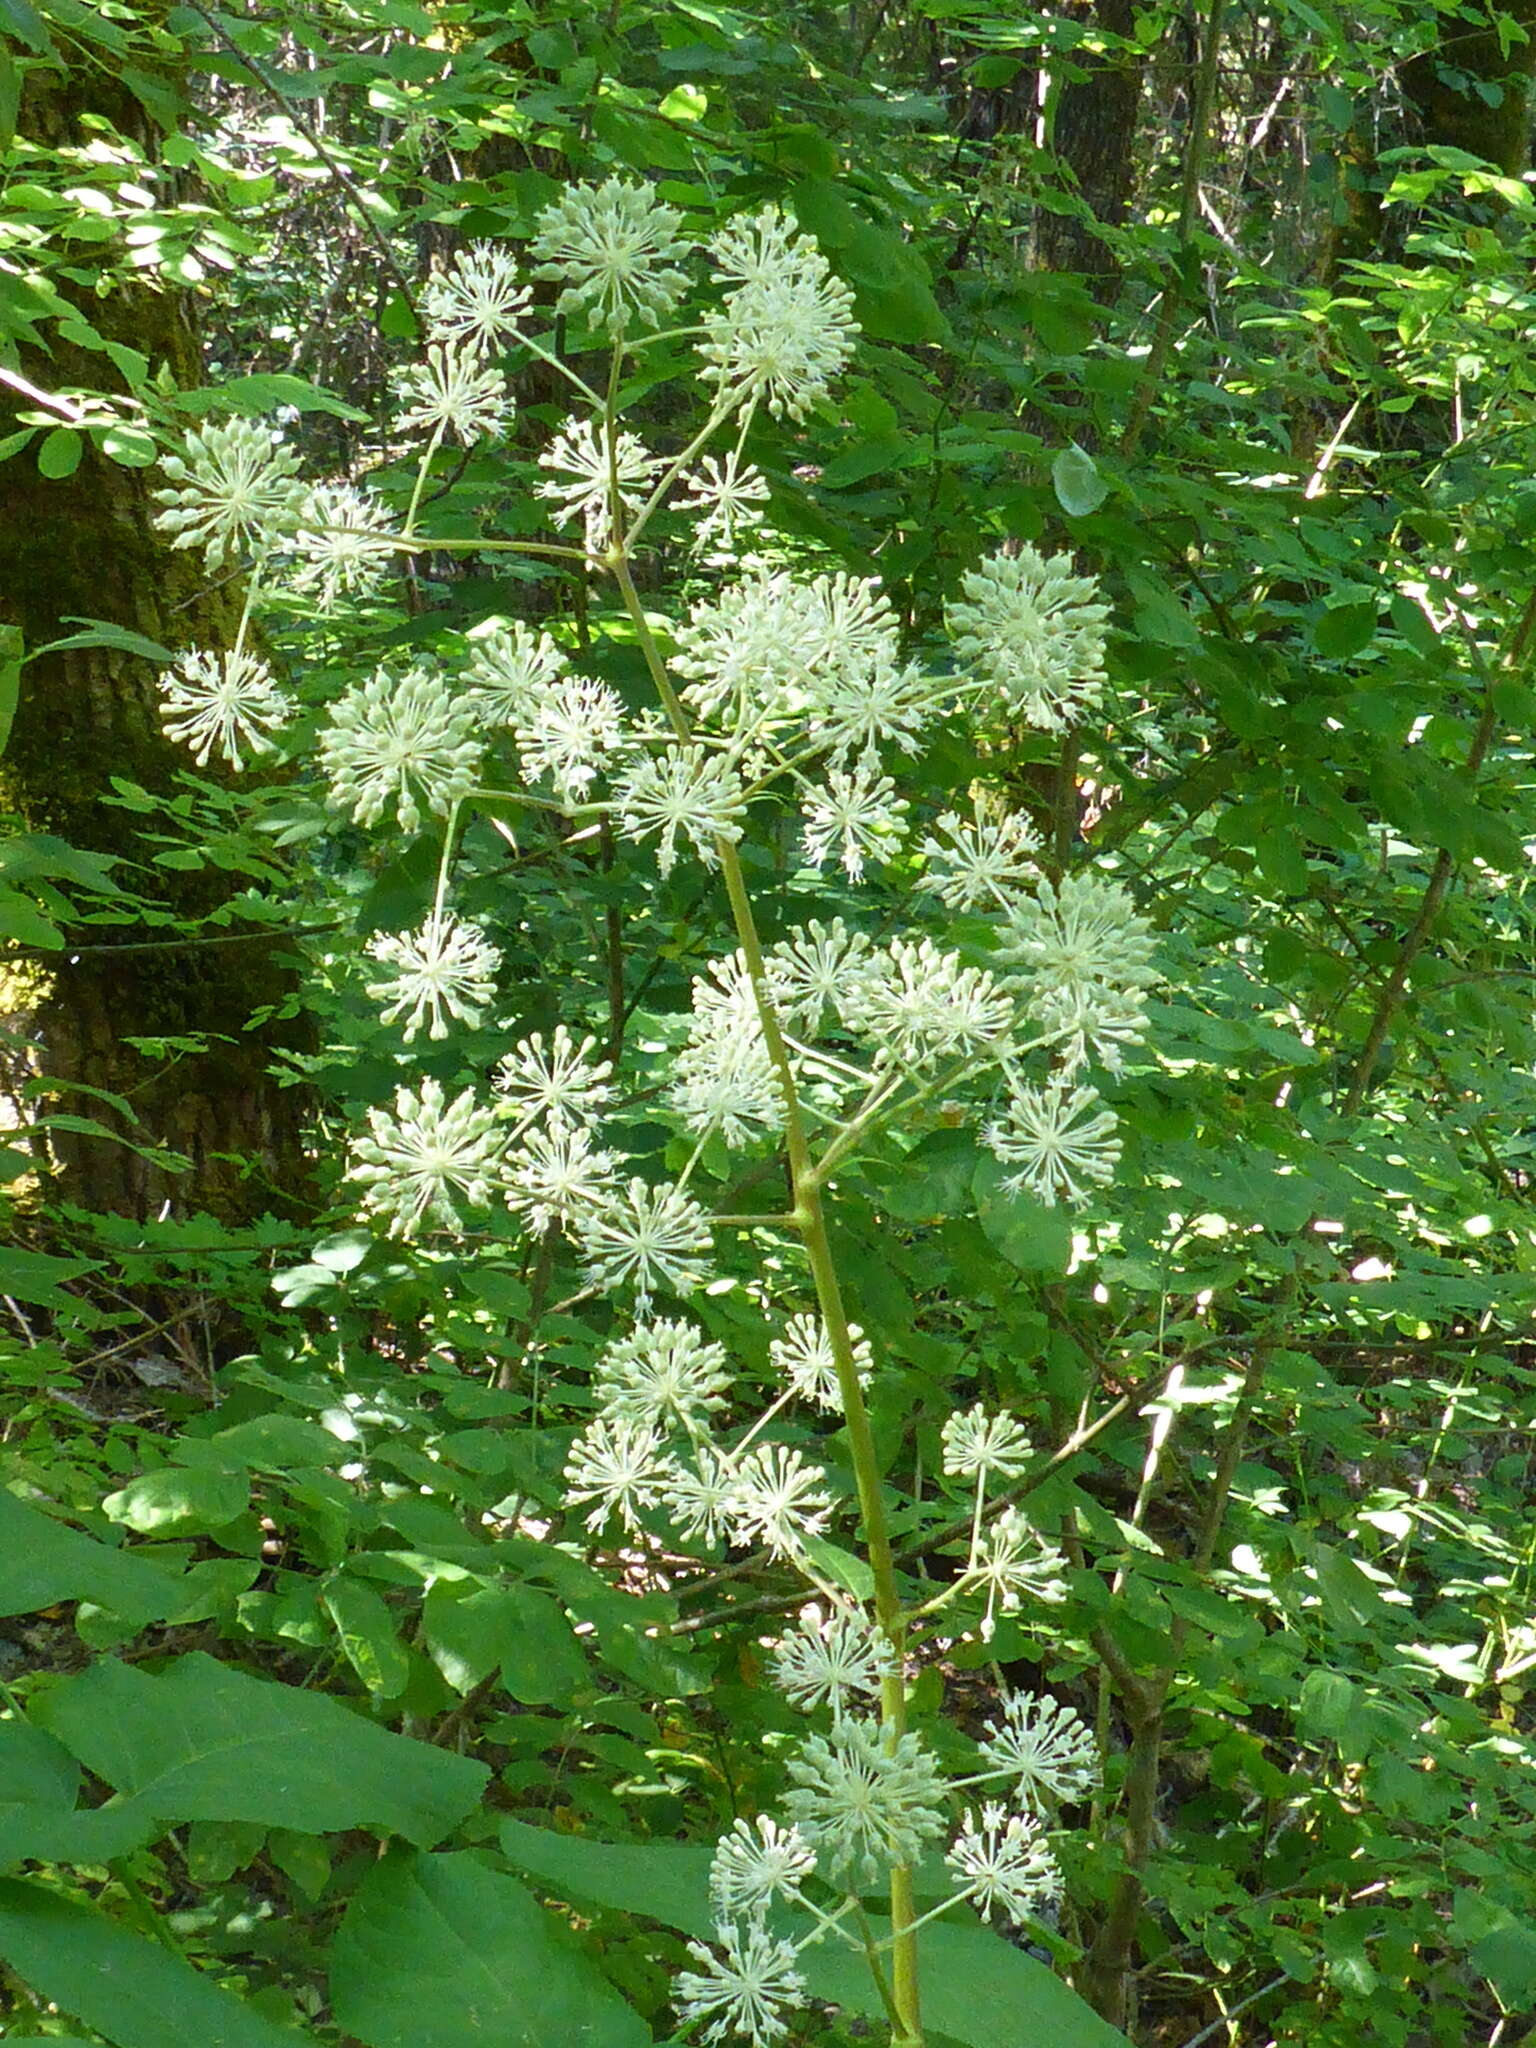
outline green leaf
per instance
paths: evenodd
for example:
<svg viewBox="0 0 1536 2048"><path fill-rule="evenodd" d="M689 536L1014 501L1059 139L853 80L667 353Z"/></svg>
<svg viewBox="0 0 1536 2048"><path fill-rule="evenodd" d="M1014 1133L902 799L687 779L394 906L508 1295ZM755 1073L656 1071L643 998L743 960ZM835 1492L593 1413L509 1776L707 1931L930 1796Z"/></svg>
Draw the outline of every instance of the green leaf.
<svg viewBox="0 0 1536 2048"><path fill-rule="evenodd" d="M297 2048L314 2037L279 2027L199 1973L159 1943L134 1934L93 1909L61 1897L57 1891L15 1879L0 1879L0 1954L35 1993L122 2048Z"/></svg>
<svg viewBox="0 0 1536 2048"><path fill-rule="evenodd" d="M21 673L25 652L24 636L18 627L8 624L0 626L0 757L5 752L18 703Z"/></svg>
<svg viewBox="0 0 1536 2048"><path fill-rule="evenodd" d="M1026 1195L1003 1192L1001 1182L1008 1174L1001 1162L987 1156L976 1166L973 1184L978 1218L986 1238L1004 1259L1018 1271L1064 1274L1071 1259L1073 1234L1070 1218L1061 1207L1049 1207Z"/></svg>
<svg viewBox="0 0 1536 2048"><path fill-rule="evenodd" d="M39 446L36 459L38 472L45 478L52 480L64 480L73 474L81 461L85 444L83 436L76 429L61 426L48 432Z"/></svg>
<svg viewBox="0 0 1536 2048"><path fill-rule="evenodd" d="M28 1722L12 1719L0 1723L0 1866L10 1867L25 1861L103 1863L151 1840L162 1828L155 1816L132 1804L115 1803L77 1811L76 1803L81 1776L77 1763L51 1736Z"/></svg>
<svg viewBox="0 0 1536 2048"><path fill-rule="evenodd" d="M1536 1928L1512 1924L1490 1932L1470 1951L1470 1959L1489 1980L1505 2003L1528 2013L1536 1999Z"/></svg>
<svg viewBox="0 0 1536 2048"><path fill-rule="evenodd" d="M923 1930L923 2015L934 2031L975 2048L1018 2048L1022 2039L1050 2041L1052 2048L1126 2048L1126 2037L1102 2020L1050 1970L987 1928L939 1925ZM606 1844L508 1820L498 1830L502 1850L515 1865L560 1891L600 1905L657 1920L685 1934L708 1937L714 1921L708 1894L709 1849L670 1844ZM811 1993L877 2019L884 2017L879 1995L862 1956L844 1956L826 1947L804 1950L798 1960ZM871 1925L877 1938L885 1929L877 1918Z"/></svg>
<svg viewBox="0 0 1536 2048"><path fill-rule="evenodd" d="M1075 518L1089 515L1101 506L1109 494L1109 486L1099 471L1092 457L1074 443L1059 452L1052 465L1052 484L1059 504L1068 515Z"/></svg>
<svg viewBox="0 0 1536 2048"><path fill-rule="evenodd" d="M1375 637L1379 612L1374 601L1338 606L1325 611L1314 627L1313 638L1318 654L1329 659L1346 659L1363 651Z"/></svg>
<svg viewBox="0 0 1536 2048"><path fill-rule="evenodd" d="M141 428L127 424L119 424L106 429L100 440L101 451L106 457L120 466L130 468L144 468L155 464L159 452L153 437Z"/></svg>
<svg viewBox="0 0 1536 2048"><path fill-rule="evenodd" d="M89 1599L129 1621L145 1624L174 1610L178 1597L175 1581L157 1567L132 1554L113 1549L28 1507L7 1491L0 1489L0 1615L28 1614L67 1599Z"/></svg>
<svg viewBox="0 0 1536 2048"><path fill-rule="evenodd" d="M323 1600L338 1632L344 1654L370 1693L381 1698L393 1698L405 1690L411 1666L386 1603L378 1593L357 1581L343 1578L334 1580L327 1588Z"/></svg>
<svg viewBox="0 0 1536 2048"><path fill-rule="evenodd" d="M360 423L367 422L369 415L308 380L286 372L266 372L237 376L216 387L215 394L219 402L248 415L260 415L285 407L304 414L317 412Z"/></svg>
<svg viewBox="0 0 1536 2048"><path fill-rule="evenodd" d="M328 1984L338 2026L375 2048L590 2048L649 2048L651 2032L617 1994L553 1914L546 1912L516 1879L489 1869L471 1854L428 1855L395 1852L366 1876L352 1900L333 1944Z"/></svg>
<svg viewBox="0 0 1536 2048"><path fill-rule="evenodd" d="M30 898L12 890L0 890L0 937L20 946L56 950L64 944L63 935L57 925L45 917Z"/></svg>
<svg viewBox="0 0 1536 2048"><path fill-rule="evenodd" d="M0 0L0 24L35 54L56 59L57 53L42 18L29 0Z"/></svg>
<svg viewBox="0 0 1536 2048"><path fill-rule="evenodd" d="M382 1729L332 1698L249 1676L199 1652L181 1658L158 1676L109 1660L56 1689L38 1708L38 1717L75 1756L104 1781L172 1822L196 1819L245 1820L309 1833L376 1826L427 1847L472 1810L490 1776L487 1766Z"/></svg>
<svg viewBox="0 0 1536 2048"><path fill-rule="evenodd" d="M250 1484L243 1474L206 1467L191 1468L171 1466L137 1476L126 1487L106 1497L102 1504L106 1517L140 1534L177 1535L207 1534L220 1529L243 1513L249 1502Z"/></svg>
<svg viewBox="0 0 1536 2048"><path fill-rule="evenodd" d="M91 647L109 648L133 654L157 664L168 664L176 659L174 652L137 633L107 621L66 616L64 623L83 625L86 630L39 647L26 657L29 663L47 654Z"/></svg>

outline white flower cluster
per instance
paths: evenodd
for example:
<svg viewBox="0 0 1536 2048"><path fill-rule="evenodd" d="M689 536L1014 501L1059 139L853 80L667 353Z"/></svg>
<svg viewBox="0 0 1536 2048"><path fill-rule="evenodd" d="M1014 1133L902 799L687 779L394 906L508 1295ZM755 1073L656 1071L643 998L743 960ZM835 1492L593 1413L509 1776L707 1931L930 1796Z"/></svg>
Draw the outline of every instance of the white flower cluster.
<svg viewBox="0 0 1536 2048"><path fill-rule="evenodd" d="M770 1815L738 1819L718 1843L709 1875L716 1944L689 1943L696 1966L678 1978L673 2001L680 2022L708 2021L702 2038L715 2043L739 2035L758 2048L782 2038L806 1991L798 1957L829 1937L860 1948L861 1895L950 1833L944 1861L955 1887L951 1903L969 1902L980 1915L1020 1926L1053 1910L1063 1885L1044 1822L1059 1804L1079 1800L1097 1779L1098 1759L1088 1730L1074 1710L1048 1698L1004 1695L1000 1722L989 1725L975 1772L952 1781L920 1737L848 1704L878 1694L899 1674L888 1642L855 1610L839 1608L826 1621L810 1609L774 1654L774 1673L785 1695L807 1711L831 1707L831 1730L810 1735L788 1762L787 1824ZM1014 1787L1020 1807L989 1797L952 1825L954 1795L1002 1780ZM813 1923L797 1940L785 1937L780 1916L799 1910Z"/></svg>

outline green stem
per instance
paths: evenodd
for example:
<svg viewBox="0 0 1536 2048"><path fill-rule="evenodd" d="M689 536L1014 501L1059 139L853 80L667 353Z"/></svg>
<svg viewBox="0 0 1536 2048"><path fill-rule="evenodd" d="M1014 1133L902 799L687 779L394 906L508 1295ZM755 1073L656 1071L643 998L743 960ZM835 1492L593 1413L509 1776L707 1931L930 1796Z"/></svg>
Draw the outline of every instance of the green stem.
<svg viewBox="0 0 1536 2048"><path fill-rule="evenodd" d="M766 964L739 857L733 844L720 840L716 850L737 937L756 1001L765 1043L784 1103L784 1134L794 1200L794 1218L801 1235L835 1365L858 1496L878 1624L893 1647L895 1668L881 1683L882 1724L892 1744L906 1732L906 1697L901 1665L905 1650L905 1622L885 1509L878 1458L823 1207L821 1180L812 1156L789 1052L767 984ZM910 1865L898 1865L891 1872L893 2048L922 2048L913 1877ZM615 547L609 561L659 697L680 743L691 740L690 724L653 639L627 558Z"/></svg>

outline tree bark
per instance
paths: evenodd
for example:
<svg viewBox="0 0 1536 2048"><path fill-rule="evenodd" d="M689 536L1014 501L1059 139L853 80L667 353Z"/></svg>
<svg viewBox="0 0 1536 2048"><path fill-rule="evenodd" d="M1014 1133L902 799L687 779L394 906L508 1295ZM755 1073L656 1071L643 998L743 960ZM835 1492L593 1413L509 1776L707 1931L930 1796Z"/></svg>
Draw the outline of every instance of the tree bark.
<svg viewBox="0 0 1536 2048"><path fill-rule="evenodd" d="M1094 220L1042 210L1037 228L1037 255L1044 268L1084 274L1098 298L1109 300L1119 280L1119 265L1115 253L1094 226L1115 228L1126 218L1135 176L1134 148L1145 65L1142 53L1113 46L1098 53L1084 48L1071 59L1082 74L1062 83L1049 130L1055 155L1072 173ZM1094 26L1116 40L1131 37L1135 23L1134 0L1092 0L1091 15Z"/></svg>
<svg viewBox="0 0 1536 2048"><path fill-rule="evenodd" d="M52 1133L55 1191L83 1207L143 1218L162 1211L206 1211L232 1223L302 1205L308 1176L300 1137L304 1090L278 1088L268 1072L274 1051L306 1042L302 1019L249 1025L256 1010L283 1010L296 984L279 939L214 928L220 944L124 921L121 926L72 925L64 951L39 962L30 1025L45 1076L126 1097L139 1119L124 1135L185 1154L191 1167L179 1172L107 1139ZM11 458L0 497L0 619L21 629L28 651L71 634L70 617L106 619L171 647L227 648L239 617L239 589L209 582L199 554L172 550L151 525L156 472L118 466L87 446L78 470L64 481L41 477L30 450ZM155 667L115 650L85 649L47 655L26 666L11 742L0 765L0 794L26 827L120 859L117 875L185 919L205 918L245 884L216 868L184 873L154 866L140 816L110 804L114 776L166 794L192 760L159 731ZM91 247L103 289L59 278L103 337L135 347L184 387L203 381L186 295L134 279L114 242ZM20 132L44 147L78 146L94 118L148 146L155 137L137 101L105 71L82 67L65 79L35 68L21 109ZM23 371L41 388L110 386L108 359L52 334L49 352L24 351ZM157 1057L134 1051L126 1038L206 1037L209 1049ZM59 1107L117 1125L115 1111L66 1088Z"/></svg>

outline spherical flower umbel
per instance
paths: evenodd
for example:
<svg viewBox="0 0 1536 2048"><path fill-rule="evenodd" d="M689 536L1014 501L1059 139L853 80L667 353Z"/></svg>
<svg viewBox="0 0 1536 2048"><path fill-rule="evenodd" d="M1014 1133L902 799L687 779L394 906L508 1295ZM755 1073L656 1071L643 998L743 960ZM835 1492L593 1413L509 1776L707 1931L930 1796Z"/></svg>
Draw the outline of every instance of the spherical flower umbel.
<svg viewBox="0 0 1536 2048"><path fill-rule="evenodd" d="M680 1429L691 1432L707 1429L711 1414L724 1408L732 1380L724 1348L681 1319L659 1319L640 1326L629 1335L608 1346L598 1361L594 1390L605 1414L668 1432Z"/></svg>
<svg viewBox="0 0 1536 2048"><path fill-rule="evenodd" d="M706 866L717 863L717 841L738 842L746 797L739 777L729 762L692 745L670 747L658 755L645 757L625 774L614 789L614 804L624 830L640 840L659 833L657 864L663 878L671 872L676 860L678 834L685 834Z"/></svg>
<svg viewBox="0 0 1536 2048"><path fill-rule="evenodd" d="M602 1113L612 1098L610 1061L595 1058L597 1040L589 1034L578 1043L564 1024L554 1028L547 1045L543 1034L536 1031L505 1056L496 1070L495 1084L526 1121L546 1116L553 1128L589 1123Z"/></svg>
<svg viewBox="0 0 1536 2048"><path fill-rule="evenodd" d="M844 1719L827 1738L813 1736L787 1767L794 1786L783 1801L830 1877L871 1884L886 1876L892 1866L915 1863L925 1844L944 1831L945 1782L937 1760L911 1732L895 1738L875 1720Z"/></svg>
<svg viewBox="0 0 1536 2048"><path fill-rule="evenodd" d="M824 1622L815 1608L803 1612L797 1627L782 1638L771 1658L775 1684L790 1701L808 1711L824 1703L830 1706L835 1721L843 1720L850 1695L870 1697L880 1693L882 1679L896 1672L896 1660L889 1640L860 1613L838 1610Z"/></svg>
<svg viewBox="0 0 1536 2048"><path fill-rule="evenodd" d="M500 624L472 641L466 676L470 694L479 713L490 722L509 726L532 715L539 698L559 678L565 658L548 633L532 631L522 620L513 620L509 626Z"/></svg>
<svg viewBox="0 0 1536 2048"><path fill-rule="evenodd" d="M573 1442L565 1470L567 1504L593 1503L584 1523L590 1531L600 1530L612 1514L618 1514L626 1529L639 1528L638 1511L655 1505L669 1464L654 1430L623 1420L600 1418Z"/></svg>
<svg viewBox="0 0 1536 2048"><path fill-rule="evenodd" d="M331 785L328 801L363 826L373 825L392 807L401 830L414 833L421 825L423 800L428 810L444 816L474 785L482 748L474 732L474 707L451 698L441 677L426 667L414 667L399 679L384 670L350 688L332 709L331 722L320 738L318 759Z"/></svg>
<svg viewBox="0 0 1536 2048"><path fill-rule="evenodd" d="M1106 681L1103 660L1108 606L1098 601L1095 580L1075 574L1070 556L1044 557L1025 543L1016 554L996 554L962 578L963 601L950 606L948 621L957 655L986 686L1001 695L1003 709L1044 730L1061 732L1082 721L1100 701Z"/></svg>
<svg viewBox="0 0 1536 2048"><path fill-rule="evenodd" d="M922 883L953 910L989 910L1012 901L1020 887L1034 878L1041 844L1038 833L1022 813L1007 813L983 796L977 798L975 819L965 819L949 811L936 820L935 833L924 838L921 849L927 864Z"/></svg>
<svg viewBox="0 0 1536 2048"><path fill-rule="evenodd" d="M688 287L687 273L675 266L692 244L681 234L682 214L657 200L651 186L612 177L600 184L570 185L540 213L530 251L540 264L533 275L565 284L556 304L559 312L587 316L594 325L620 332L632 318L658 328Z"/></svg>
<svg viewBox="0 0 1536 2048"><path fill-rule="evenodd" d="M637 1176L629 1181L627 1191L576 1226L591 1279L607 1286L631 1284L642 1302L659 1286L686 1294L709 1276L712 1235L706 1213L676 1186L652 1187Z"/></svg>
<svg viewBox="0 0 1536 2048"><path fill-rule="evenodd" d="M1033 895L1010 903L999 953L1003 959L1016 964L1032 993L1069 995L1099 990L1135 990L1151 986L1158 978L1154 960L1155 937L1148 922L1138 913L1128 891L1104 875L1089 871L1066 875L1058 885L1042 879Z"/></svg>
<svg viewBox="0 0 1536 2048"><path fill-rule="evenodd" d="M776 1556L792 1557L803 1550L805 1539L823 1533L832 1507L824 1470L807 1462L798 1451L779 1444L758 1445L737 1460L735 1480L727 1510L734 1539L744 1543L762 1540Z"/></svg>
<svg viewBox="0 0 1536 2048"><path fill-rule="evenodd" d="M428 1077L417 1092L403 1086L397 1091L394 1112L377 1107L368 1112L368 1131L354 1139L348 1179L362 1186L364 1211L385 1221L391 1236L411 1237L427 1220L453 1230L460 1224L460 1206L483 1207L491 1203L498 1185L505 1137L497 1111L480 1104L471 1088L447 1103L441 1083Z"/></svg>
<svg viewBox="0 0 1536 2048"><path fill-rule="evenodd" d="M1034 1917L1061 1897L1061 1873L1033 1815L1010 1814L1000 1802L986 1802L979 1827L970 1810L945 1860L964 1894L988 1920L995 1910L1015 1924Z"/></svg>
<svg viewBox="0 0 1536 2048"><path fill-rule="evenodd" d="M1032 1812L1045 1814L1048 1802L1072 1802L1082 1798L1099 1780L1100 1760L1093 1734L1076 1710L1048 1695L1035 1697L1017 1693L1004 1696L1001 1722L987 1723L988 1735L980 1745L984 1762L981 1777L1011 1780L1022 1803Z"/></svg>
<svg viewBox="0 0 1536 2048"><path fill-rule="evenodd" d="M582 521L585 547L594 555L602 554L614 537L614 499L627 512L637 512L645 503L647 487L660 465L635 435L623 430L614 436L611 459L605 431L601 438L592 421L571 417L538 459L540 467L552 472L549 480L534 487L536 495L554 502L553 523L562 527L579 517Z"/></svg>
<svg viewBox="0 0 1536 2048"><path fill-rule="evenodd" d="M712 240L710 250L725 273L740 280L721 307L705 314L701 377L737 406L759 400L776 416L802 420L850 360L859 327L852 316L852 291L836 276L812 236L793 234L779 209L771 204L754 217L728 223Z"/></svg>
<svg viewBox="0 0 1536 2048"><path fill-rule="evenodd" d="M782 1828L770 1816L759 1815L754 1823L740 1817L719 1841L710 1871L710 1899L717 1919L729 1923L759 1919L776 1899L791 1901L798 1898L803 1881L815 1870L816 1857L797 1827Z"/></svg>
<svg viewBox="0 0 1536 2048"><path fill-rule="evenodd" d="M1021 1083L1011 1094L1003 1117L985 1127L983 1141L998 1159L1019 1169L1001 1183L1010 1192L1029 1191L1047 1206L1054 1206L1060 1197L1073 1204L1085 1203L1094 1188L1112 1180L1121 1150L1117 1119L1090 1087L1054 1080L1041 1087Z"/></svg>
<svg viewBox="0 0 1536 2048"><path fill-rule="evenodd" d="M743 463L737 451L731 450L722 458L702 456L698 471L684 479L684 494L677 501L679 509L704 515L695 527L692 544L696 552L707 553L713 548L726 551L725 558L743 533L762 524L762 506L769 501L770 491L766 477L754 465Z"/></svg>
<svg viewBox="0 0 1536 2048"><path fill-rule="evenodd" d="M419 929L402 934L377 936L368 947L372 958L395 971L366 987L369 998L384 1005L382 1021L387 1024L401 1022L403 1035L410 1042L426 1024L431 1039L439 1040L449 1035L449 1016L476 1028L493 999L501 955L476 924L458 918L454 913L434 910Z"/></svg>
<svg viewBox="0 0 1536 2048"><path fill-rule="evenodd" d="M396 553L396 530L384 507L368 493L343 485L318 485L308 494L292 545L300 561L291 581L296 591L312 594L322 612L332 612L341 596L358 598L376 591L388 575Z"/></svg>
<svg viewBox="0 0 1536 2048"><path fill-rule="evenodd" d="M518 334L520 318L532 300L532 289L520 282L513 255L485 240L457 253L447 269L429 280L420 297L429 341L465 345L483 352Z"/></svg>
<svg viewBox="0 0 1536 2048"><path fill-rule="evenodd" d="M566 1127L551 1125L548 1129L526 1131L515 1151L509 1152L505 1174L507 1207L525 1220L530 1230L540 1235L557 1225L571 1229L612 1199L622 1161L617 1153L595 1146L590 1130L583 1126Z"/></svg>
<svg viewBox="0 0 1536 2048"><path fill-rule="evenodd" d="M823 782L805 787L803 810L805 825L803 844L806 859L815 868L823 865L835 845L839 845L839 859L850 881L862 881L867 860L888 861L901 849L907 802L898 796L891 778L873 774L862 766L853 770L830 768Z"/></svg>
<svg viewBox="0 0 1536 2048"><path fill-rule="evenodd" d="M181 451L161 457L160 468L170 483L153 494L163 509L153 516L156 528L170 536L173 548L203 546L209 568L216 570L247 548L260 556L295 531L306 493L297 478L298 458L271 428L240 417L207 424L188 433Z"/></svg>
<svg viewBox="0 0 1536 2048"><path fill-rule="evenodd" d="M964 1576L971 1586L986 1589L986 1604L979 1632L983 1641L990 1640L995 1628L995 1612L1018 1613L1025 1599L1052 1606L1066 1600L1069 1589L1064 1575L1068 1564L1064 1554L1036 1531L1017 1507L1009 1507L995 1517L981 1532Z"/></svg>
<svg viewBox="0 0 1536 2048"><path fill-rule="evenodd" d="M515 402L504 374L484 364L475 348L461 344L433 343L428 345L424 362L406 367L396 378L396 387L404 406L399 423L402 428L440 436L451 432L465 445L503 435L511 424Z"/></svg>
<svg viewBox="0 0 1536 2048"><path fill-rule="evenodd" d="M686 2025L708 2017L701 2039L712 2047L733 2033L744 2035L753 2048L765 2048L788 2032L784 2011L792 2015L804 2009L805 1983L796 1966L796 1948L770 1934L760 1920L749 1920L744 1928L730 1923L717 1928L717 1939L725 1953L718 1957L702 1943L689 1941L688 1952L702 1968L678 1975L674 2002L679 2021Z"/></svg>
<svg viewBox="0 0 1536 2048"><path fill-rule="evenodd" d="M843 1400L831 1338L822 1319L809 1313L791 1316L782 1336L770 1340L769 1352L772 1365L799 1397L831 1413L842 1413ZM854 1368L861 1386L868 1386L874 1370L871 1347L858 1325L849 1325Z"/></svg>
<svg viewBox="0 0 1536 2048"><path fill-rule="evenodd" d="M189 746L198 765L205 766L216 749L236 771L244 767L243 748L255 753L273 751L273 744L265 735L289 722L293 714L293 703L278 686L267 663L245 651L208 652L192 651L182 654L171 669L158 678L163 728L168 738Z"/></svg>
<svg viewBox="0 0 1536 2048"><path fill-rule="evenodd" d="M943 1462L945 1473L959 1477L1014 1478L1023 1473L1032 1450L1028 1435L1015 1419L1001 1414L988 1414L980 1402L966 1411L951 1413L942 1426Z"/></svg>

